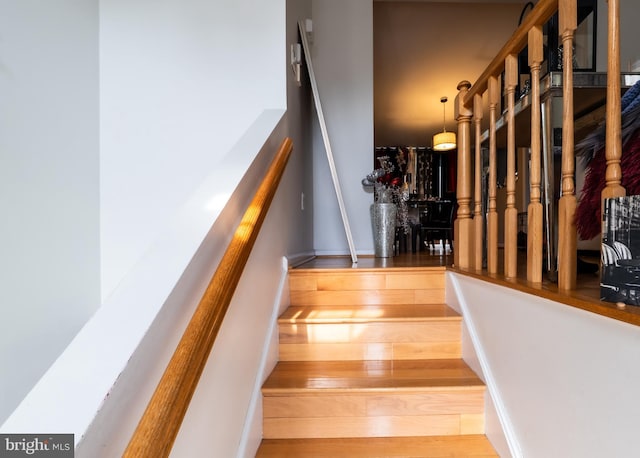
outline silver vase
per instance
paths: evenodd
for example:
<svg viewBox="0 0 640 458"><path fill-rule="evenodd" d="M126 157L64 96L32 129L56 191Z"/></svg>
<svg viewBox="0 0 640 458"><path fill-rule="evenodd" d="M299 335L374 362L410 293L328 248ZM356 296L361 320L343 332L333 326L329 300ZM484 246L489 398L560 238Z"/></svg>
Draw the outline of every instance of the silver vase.
<svg viewBox="0 0 640 458"><path fill-rule="evenodd" d="M375 256L384 258L393 257L394 253L395 238L396 220L397 208L395 203L373 203L370 208L374 243L374 248Z"/></svg>

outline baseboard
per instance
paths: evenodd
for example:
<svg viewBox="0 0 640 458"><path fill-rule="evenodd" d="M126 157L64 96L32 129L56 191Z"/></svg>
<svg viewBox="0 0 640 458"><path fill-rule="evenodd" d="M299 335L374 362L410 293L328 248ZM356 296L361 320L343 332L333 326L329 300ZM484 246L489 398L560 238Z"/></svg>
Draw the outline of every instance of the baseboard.
<svg viewBox="0 0 640 458"><path fill-rule="evenodd" d="M313 250L309 252L300 253L287 256L287 260L288 262L289 268L294 268L299 266L316 258L316 254Z"/></svg>

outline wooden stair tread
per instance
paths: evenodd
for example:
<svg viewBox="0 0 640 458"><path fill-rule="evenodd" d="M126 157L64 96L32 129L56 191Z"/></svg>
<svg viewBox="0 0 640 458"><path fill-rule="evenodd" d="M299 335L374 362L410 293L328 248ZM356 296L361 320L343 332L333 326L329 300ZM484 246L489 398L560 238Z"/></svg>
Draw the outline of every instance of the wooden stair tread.
<svg viewBox="0 0 640 458"><path fill-rule="evenodd" d="M263 443L257 456L342 456L346 457L397 456L496 456L491 446L456 448L455 444L473 444L476 436L480 444L486 444L484 419L485 385L461 358L462 316L445 304L445 268L359 268L318 269L317 267L290 271L289 286L291 306L278 318L279 362L263 385Z"/></svg>
<svg viewBox="0 0 640 458"><path fill-rule="evenodd" d="M442 359L440 360L399 360L343 361L280 361L263 386L263 395L276 395L289 393L293 391L310 393L315 392L328 392L378 391L393 390L400 391L461 390L484 389L484 384L462 359Z"/></svg>
<svg viewBox="0 0 640 458"><path fill-rule="evenodd" d="M404 457L440 458L445 457L499 457L485 435L463 435L459 436L431 436L409 437L359 438L314 439L263 439L255 457L267 458L272 457L297 457L304 458L337 457L362 458L383 457L387 458Z"/></svg>
<svg viewBox="0 0 640 458"><path fill-rule="evenodd" d="M439 320L461 320L460 315L445 304L384 304L380 305L359 305L355 306L335 305L307 306L289 306L279 318L279 323L316 323L369 322L414 321Z"/></svg>
<svg viewBox="0 0 640 458"><path fill-rule="evenodd" d="M371 273L400 273L431 272L446 272L447 266L427 266L405 267L362 267L358 266L357 268L336 266L335 261L331 259L325 260L317 260L313 267L307 267L301 266L289 269L289 275L306 274L344 273L364 274Z"/></svg>

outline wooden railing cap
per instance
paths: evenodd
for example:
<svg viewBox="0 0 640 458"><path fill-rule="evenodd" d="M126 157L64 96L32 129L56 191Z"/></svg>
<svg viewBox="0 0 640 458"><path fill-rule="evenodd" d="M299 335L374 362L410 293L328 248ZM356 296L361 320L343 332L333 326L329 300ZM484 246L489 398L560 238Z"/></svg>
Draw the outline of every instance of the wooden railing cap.
<svg viewBox="0 0 640 458"><path fill-rule="evenodd" d="M538 0L533 10L527 15L511 37L486 68L470 90L466 95L464 101L465 106L472 106L474 96L478 93L482 94L487 88L489 78L500 74L504 68L504 62L506 57L510 54L517 54L526 46L528 39L528 32L532 27L544 25L558 9L558 0Z"/></svg>
<svg viewBox="0 0 640 458"><path fill-rule="evenodd" d="M458 91L462 90L464 88L468 89L472 86L471 82L470 82L466 80L463 80L458 84L457 89Z"/></svg>

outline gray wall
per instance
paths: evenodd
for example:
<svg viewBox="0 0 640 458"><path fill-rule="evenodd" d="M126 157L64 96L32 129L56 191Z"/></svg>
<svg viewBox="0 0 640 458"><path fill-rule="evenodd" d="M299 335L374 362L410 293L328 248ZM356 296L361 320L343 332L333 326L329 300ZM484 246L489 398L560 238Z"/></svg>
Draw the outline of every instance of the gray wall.
<svg viewBox="0 0 640 458"><path fill-rule="evenodd" d="M313 216L314 203L313 180L312 127L317 121L314 117L311 88L306 66L302 65L301 86L297 85L293 78L293 74L290 67L290 46L299 42L299 33L298 22L312 17L311 0L286 0L286 42L283 50L286 54L285 70L287 77L287 131L293 142L293 152L288 168L296 171L284 177L285 180L292 180L295 191L288 193L286 198L291 208L299 212L296 229L290 235L288 255L294 258L298 258L313 254L313 239L314 235Z"/></svg>
<svg viewBox="0 0 640 458"><path fill-rule="evenodd" d="M373 198L361 188L361 179L371 171L373 144L373 65L372 0L321 0L312 2L313 14L313 33L312 58L323 110L356 250L360 253L373 253L373 245L369 209ZM347 254L349 250L330 174L325 150L317 121L314 121L314 158L313 162L314 222L314 246L317 254Z"/></svg>
<svg viewBox="0 0 640 458"><path fill-rule="evenodd" d="M640 43L637 38L637 23L640 18L640 3L634 0L620 0L620 57L621 71L640 71L640 63L637 70L633 70L636 62L640 61ZM607 36L607 25L608 3L606 0L598 0L597 49L596 65L598 71L607 71L607 53L608 49Z"/></svg>

